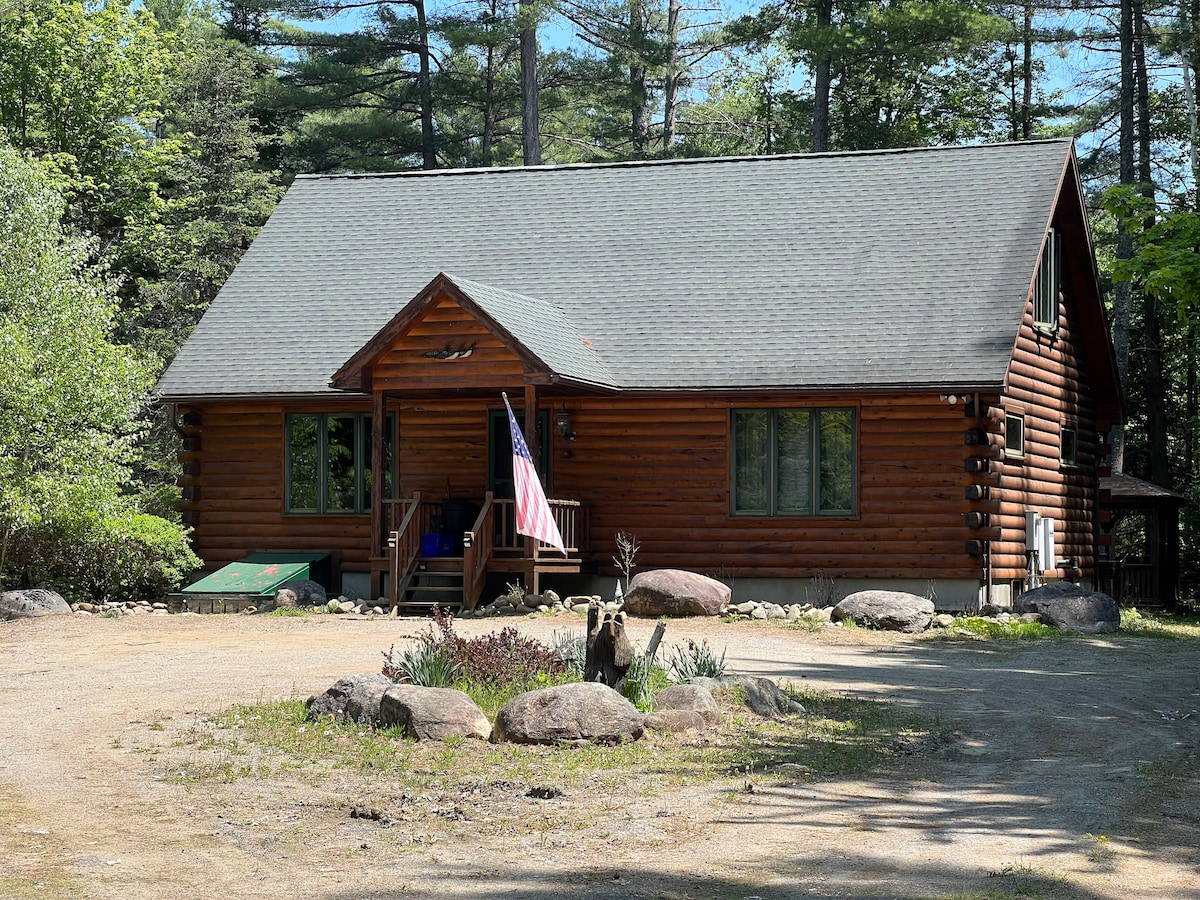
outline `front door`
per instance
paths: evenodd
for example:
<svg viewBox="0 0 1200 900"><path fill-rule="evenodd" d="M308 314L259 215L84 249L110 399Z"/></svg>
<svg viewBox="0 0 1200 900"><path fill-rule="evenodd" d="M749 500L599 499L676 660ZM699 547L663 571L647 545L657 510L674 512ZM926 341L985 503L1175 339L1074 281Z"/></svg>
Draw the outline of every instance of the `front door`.
<svg viewBox="0 0 1200 900"><path fill-rule="evenodd" d="M515 495L512 461L512 445L507 412L502 410L489 410L488 453L489 464L488 489L492 491L496 499L512 499ZM540 451L537 463L544 487L548 475L549 455L549 410L540 410L538 427ZM524 411L514 410L518 426L524 429Z"/></svg>

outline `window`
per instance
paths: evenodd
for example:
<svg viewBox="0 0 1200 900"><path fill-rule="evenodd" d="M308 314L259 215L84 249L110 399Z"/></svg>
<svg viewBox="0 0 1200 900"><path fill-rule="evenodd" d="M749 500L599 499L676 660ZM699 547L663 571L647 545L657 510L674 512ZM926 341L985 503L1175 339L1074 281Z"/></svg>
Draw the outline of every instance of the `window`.
<svg viewBox="0 0 1200 900"><path fill-rule="evenodd" d="M1005 454L1010 457L1024 457L1024 419L1020 414L1008 413L1005 418Z"/></svg>
<svg viewBox="0 0 1200 900"><path fill-rule="evenodd" d="M855 435L855 412L850 409L749 409L732 411L732 510L735 515L782 516L849 515L854 513L856 466Z"/></svg>
<svg viewBox="0 0 1200 900"><path fill-rule="evenodd" d="M1061 465L1065 467L1072 467L1076 465L1076 431L1074 427L1063 426L1060 431L1060 449Z"/></svg>
<svg viewBox="0 0 1200 900"><path fill-rule="evenodd" d="M371 510L371 415L367 413L307 413L288 415L286 420L287 466L287 511L295 513L360 514ZM385 445L385 495L392 496L394 461L393 444L394 416L389 413Z"/></svg>
<svg viewBox="0 0 1200 900"><path fill-rule="evenodd" d="M1061 280L1061 237L1055 229L1051 228L1046 238L1034 286L1034 307L1033 312L1035 324L1047 330L1057 330L1059 317L1059 295Z"/></svg>

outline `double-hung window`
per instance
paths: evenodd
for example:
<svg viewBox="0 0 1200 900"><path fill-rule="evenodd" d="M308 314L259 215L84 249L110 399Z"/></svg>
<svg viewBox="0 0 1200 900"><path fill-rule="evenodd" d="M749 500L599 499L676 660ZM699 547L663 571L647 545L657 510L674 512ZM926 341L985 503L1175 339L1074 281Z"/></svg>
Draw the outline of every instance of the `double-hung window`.
<svg viewBox="0 0 1200 900"><path fill-rule="evenodd" d="M1059 294L1061 282L1061 235L1052 227L1046 237L1034 287L1033 315L1035 325L1044 330L1051 331L1057 330L1059 322Z"/></svg>
<svg viewBox="0 0 1200 900"><path fill-rule="evenodd" d="M815 409L779 408L774 409L739 409L732 412L732 511L735 515L780 516L842 516L855 514L857 456L854 409Z"/></svg>
<svg viewBox="0 0 1200 900"><path fill-rule="evenodd" d="M371 415L367 413L304 413L287 415L286 422L287 470L287 511L291 513L356 514L369 512L371 508ZM393 460L391 435L394 418L389 414L385 447L385 494L391 495Z"/></svg>

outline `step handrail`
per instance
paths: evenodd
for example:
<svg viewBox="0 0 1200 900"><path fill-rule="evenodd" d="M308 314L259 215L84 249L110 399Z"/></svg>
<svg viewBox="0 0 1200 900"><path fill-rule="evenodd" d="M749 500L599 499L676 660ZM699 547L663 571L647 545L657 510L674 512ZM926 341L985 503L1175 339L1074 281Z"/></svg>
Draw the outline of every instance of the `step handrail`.
<svg viewBox="0 0 1200 900"><path fill-rule="evenodd" d="M389 543L389 554L391 558L391 576L390 580L391 604L391 615L398 615L400 597L403 592L402 581L406 586L415 570L420 554L420 518L418 514L422 508L421 493L417 490L407 502L403 518L397 530L391 533ZM412 527L415 520L418 527Z"/></svg>
<svg viewBox="0 0 1200 900"><path fill-rule="evenodd" d="M464 533L463 568L463 604L465 608L473 610L477 604L485 583L488 564L491 558L495 542L495 513L494 492L488 491L485 495L484 502L470 531Z"/></svg>

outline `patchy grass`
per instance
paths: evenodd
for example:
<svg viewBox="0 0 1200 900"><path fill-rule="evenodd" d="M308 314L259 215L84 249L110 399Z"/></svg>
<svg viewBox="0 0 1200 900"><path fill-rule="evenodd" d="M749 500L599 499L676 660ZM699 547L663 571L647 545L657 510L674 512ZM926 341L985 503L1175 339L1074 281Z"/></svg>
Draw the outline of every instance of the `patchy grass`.
<svg viewBox="0 0 1200 900"><path fill-rule="evenodd" d="M51 896L80 896L80 888L76 880L65 871L61 856L62 837L42 826L35 812L22 804L16 796L0 785L0 853L5 861L0 874L0 896L9 900L21 900Z"/></svg>
<svg viewBox="0 0 1200 900"><path fill-rule="evenodd" d="M1175 640L1188 639L1195 640L1200 638L1200 615L1195 613L1185 614L1175 614L1155 612L1140 613L1136 608L1121 609L1121 631L1130 634Z"/></svg>
<svg viewBox="0 0 1200 900"><path fill-rule="evenodd" d="M1038 623L1025 622L1015 619L1005 623L982 617L957 616L951 625L943 629L927 632L928 636L934 639L1031 640L1043 639L1060 640L1070 638L1068 634L1056 628Z"/></svg>
<svg viewBox="0 0 1200 900"><path fill-rule="evenodd" d="M512 699L520 694L536 689L554 686L580 680L572 673L567 673L551 676L541 672L537 678L513 682L502 682L466 679L453 682L449 687L466 692L489 719L494 719L499 710Z"/></svg>
<svg viewBox="0 0 1200 900"><path fill-rule="evenodd" d="M688 784L726 782L732 787L750 771L755 779L791 783L804 779L852 775L880 767L899 758L935 749L947 742L945 729L879 702L806 691L788 691L807 708L807 714L766 720L741 707L726 708L722 725L696 735L673 736L650 733L641 741L615 745L553 746L493 745L471 740L446 743L411 741L395 730L309 720L300 701L235 706L214 715L203 716L175 745L174 761L166 762L165 779L185 783L290 776L313 784L336 772L394 780L393 790L454 791L464 783L487 784L517 780L533 784L552 778L555 784L569 790L618 789L627 796ZM501 703L497 695L489 705Z"/></svg>

